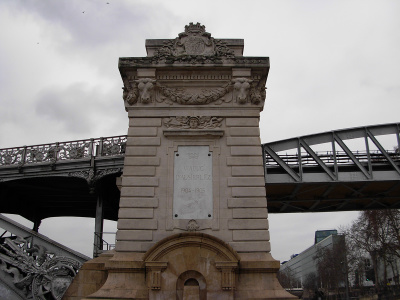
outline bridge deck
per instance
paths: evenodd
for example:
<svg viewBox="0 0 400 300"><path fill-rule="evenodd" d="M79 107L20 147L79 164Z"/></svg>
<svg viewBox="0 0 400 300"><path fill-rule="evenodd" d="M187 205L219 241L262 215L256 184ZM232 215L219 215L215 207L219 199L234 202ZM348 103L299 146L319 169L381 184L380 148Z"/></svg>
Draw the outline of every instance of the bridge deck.
<svg viewBox="0 0 400 300"><path fill-rule="evenodd" d="M264 157L266 187L269 213L341 211L388 208L398 208L400 204L400 186L399 123L388 124L334 131L264 144L262 146ZM126 136L113 137L0 149L0 212L19 214L32 221L57 216L95 217L98 197L102 198L104 209L104 218L111 220L118 220L119 192L116 186L116 178L122 174L125 149ZM381 136L391 136L395 150L386 150L378 139ZM361 143L365 150L352 150L348 145L348 141ZM324 150L318 150L323 146Z"/></svg>

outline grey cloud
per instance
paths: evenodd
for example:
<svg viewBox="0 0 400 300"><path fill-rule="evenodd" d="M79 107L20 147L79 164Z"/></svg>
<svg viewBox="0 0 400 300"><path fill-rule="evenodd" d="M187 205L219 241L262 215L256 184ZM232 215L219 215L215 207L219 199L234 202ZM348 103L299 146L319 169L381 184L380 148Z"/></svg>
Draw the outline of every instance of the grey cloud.
<svg viewBox="0 0 400 300"><path fill-rule="evenodd" d="M81 135L89 135L93 132L91 128L95 128L104 116L118 112L117 105L108 105L110 95L106 92L102 92L100 87L88 88L88 83L75 83L62 88L56 87L50 87L46 88L39 93L35 102L35 111L38 116L44 118L51 119L55 124L59 124L68 131L74 133L78 133Z"/></svg>
<svg viewBox="0 0 400 300"><path fill-rule="evenodd" d="M69 36L65 39L59 39L71 49L76 46L83 47L100 47L124 40L128 43L133 43L136 37L142 36L148 34L152 30L151 21L154 25L154 17L158 17L162 15L171 15L161 4L155 10L153 5L135 1L112 1L108 5L106 1L81 1L77 0L45 1L38 0L26 1L19 1L14 2L14 13L19 13L22 9L25 13L34 14L46 22L48 26L53 27L60 26ZM163 31L169 26L163 26L160 24L159 30Z"/></svg>

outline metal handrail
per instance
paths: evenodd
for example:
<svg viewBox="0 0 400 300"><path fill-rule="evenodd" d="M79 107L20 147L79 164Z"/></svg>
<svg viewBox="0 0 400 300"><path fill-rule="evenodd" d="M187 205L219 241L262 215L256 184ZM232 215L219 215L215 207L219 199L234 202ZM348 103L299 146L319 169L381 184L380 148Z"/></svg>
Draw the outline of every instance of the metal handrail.
<svg viewBox="0 0 400 300"><path fill-rule="evenodd" d="M114 243L110 243L105 240L104 240L103 236L109 234L107 235L112 235L116 236L116 232L94 232L94 240L99 242L98 244L94 243L94 250L93 256L96 257L102 253L106 251L108 251L114 249L115 247L116 242L115 241L116 237L114 237Z"/></svg>
<svg viewBox="0 0 400 300"><path fill-rule="evenodd" d="M353 165L354 163L352 159L343 151L325 151L321 152L317 151L316 154L327 166L331 166L335 165L335 158L336 160L336 164L341 165ZM289 166L295 167L299 165L299 164L307 166L317 166L318 164L313 158L312 156L306 153L302 153L299 158L298 152L294 154L279 154L279 157ZM354 154L357 159L362 163L368 163L370 157L372 163L386 162L385 156L377 150L375 151L364 152L356 151ZM278 167L280 166L272 157L267 154L265 158L265 165L268 167ZM400 155L398 151L394 150L386 150L390 157L396 162L400 162Z"/></svg>
<svg viewBox="0 0 400 300"><path fill-rule="evenodd" d="M20 167L26 165L38 163L49 163L54 164L59 161L85 159L90 159L97 156L117 156L124 155L125 152L127 135L121 136L102 137L95 139L89 139L34 145L30 146L16 147L0 149L0 167L5 166L16 166Z"/></svg>

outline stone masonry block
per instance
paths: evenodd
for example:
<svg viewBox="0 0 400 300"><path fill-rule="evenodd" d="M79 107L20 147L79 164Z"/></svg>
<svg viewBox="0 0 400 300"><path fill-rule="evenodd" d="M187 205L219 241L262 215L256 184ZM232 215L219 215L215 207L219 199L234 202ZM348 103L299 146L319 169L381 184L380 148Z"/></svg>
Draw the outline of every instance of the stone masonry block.
<svg viewBox="0 0 400 300"><path fill-rule="evenodd" d="M269 231L267 230L234 230L233 233L233 240L236 241L268 241L270 238Z"/></svg>
<svg viewBox="0 0 400 300"><path fill-rule="evenodd" d="M248 187L255 186L265 186L265 181L264 177L229 177L228 180L228 186L250 186Z"/></svg>
<svg viewBox="0 0 400 300"><path fill-rule="evenodd" d="M153 237L153 231L151 230L118 230L116 235L116 239L119 241L125 240L128 241L136 240L143 241L151 241Z"/></svg>
<svg viewBox="0 0 400 300"><path fill-rule="evenodd" d="M264 174L264 168L261 166L233 166L232 169L232 176L263 176Z"/></svg>
<svg viewBox="0 0 400 300"><path fill-rule="evenodd" d="M258 127L259 125L259 118L227 118L226 121L226 126L231 127L239 126L248 127Z"/></svg>
<svg viewBox="0 0 400 300"><path fill-rule="evenodd" d="M267 219L231 219L233 220L228 220L228 228L231 229L246 230L259 229L263 229L267 230L269 228Z"/></svg>
<svg viewBox="0 0 400 300"><path fill-rule="evenodd" d="M161 118L129 118L129 126L132 127L160 127L162 124ZM258 127L258 124L257 125Z"/></svg>
<svg viewBox="0 0 400 300"><path fill-rule="evenodd" d="M232 216L233 214L233 219L267 219L268 217L268 212L267 208L234 208L233 211Z"/></svg>
<svg viewBox="0 0 400 300"><path fill-rule="evenodd" d="M153 166L124 166L123 172L123 176L155 176L156 172L156 168Z"/></svg>
<svg viewBox="0 0 400 300"><path fill-rule="evenodd" d="M140 77L155 77L156 73L156 68L138 68L137 71L137 76Z"/></svg>
<svg viewBox="0 0 400 300"><path fill-rule="evenodd" d="M227 157L227 165L232 166L260 166L260 167L263 171L263 164L262 157Z"/></svg>
<svg viewBox="0 0 400 300"><path fill-rule="evenodd" d="M251 68L232 68L232 76L237 77L247 77L251 76Z"/></svg>
<svg viewBox="0 0 400 300"><path fill-rule="evenodd" d="M231 155L234 156L262 156L262 149L260 145L255 145L257 146L231 146Z"/></svg>
<svg viewBox="0 0 400 300"><path fill-rule="evenodd" d="M122 185L125 186L144 186L142 187L149 186L153 186L155 187L159 185L159 179L156 177L123 177L122 180Z"/></svg>
<svg viewBox="0 0 400 300"><path fill-rule="evenodd" d="M160 146L161 144L161 138L159 137L128 137L127 140L127 145L130 146Z"/></svg>
<svg viewBox="0 0 400 300"><path fill-rule="evenodd" d="M128 137L148 137L157 136L157 128L155 127L130 127L128 130Z"/></svg>
<svg viewBox="0 0 400 300"><path fill-rule="evenodd" d="M151 219L119 219L118 222L117 226L118 230L156 230L157 228L157 220Z"/></svg>
<svg viewBox="0 0 400 300"><path fill-rule="evenodd" d="M152 208L119 208L118 218L125 219L131 218L140 219L150 219L154 217L154 209Z"/></svg>
<svg viewBox="0 0 400 300"><path fill-rule="evenodd" d="M160 163L160 158L158 157L126 157L124 162L124 166L158 166Z"/></svg>
<svg viewBox="0 0 400 300"><path fill-rule="evenodd" d="M121 197L120 200L120 208L125 207L144 207L142 208L150 207L154 207L152 208L158 207L158 198L145 198L127 197Z"/></svg>
<svg viewBox="0 0 400 300"><path fill-rule="evenodd" d="M259 198L229 198L228 201L228 207L231 208L238 208L257 207L267 207L267 200L264 196ZM123 199L119 200L122 201L122 200Z"/></svg>
<svg viewBox="0 0 400 300"><path fill-rule="evenodd" d="M154 197L155 193L154 187L125 187L123 186L121 190L121 196L141 197Z"/></svg>
<svg viewBox="0 0 400 300"><path fill-rule="evenodd" d="M142 146L135 146L131 147L129 146L126 148L125 157L132 156L156 156L157 154L157 149L156 147Z"/></svg>
<svg viewBox="0 0 400 300"><path fill-rule="evenodd" d="M233 187L232 190L232 196L235 197L259 197L266 196L266 194L265 187Z"/></svg>
<svg viewBox="0 0 400 300"><path fill-rule="evenodd" d="M247 145L251 145L260 146L261 144L260 138L258 137L228 137L227 140L227 145L243 145L243 146Z"/></svg>
<svg viewBox="0 0 400 300"><path fill-rule="evenodd" d="M229 131L231 136L254 136L259 137L260 135L260 129L257 127L233 127L229 129Z"/></svg>
<svg viewBox="0 0 400 300"><path fill-rule="evenodd" d="M141 243L140 243L133 241L117 241L115 249L115 250L121 252L141 252Z"/></svg>
<svg viewBox="0 0 400 300"><path fill-rule="evenodd" d="M270 244L268 241L260 242L251 242L248 241L244 242L233 242L229 244L238 252L270 252L271 250Z"/></svg>

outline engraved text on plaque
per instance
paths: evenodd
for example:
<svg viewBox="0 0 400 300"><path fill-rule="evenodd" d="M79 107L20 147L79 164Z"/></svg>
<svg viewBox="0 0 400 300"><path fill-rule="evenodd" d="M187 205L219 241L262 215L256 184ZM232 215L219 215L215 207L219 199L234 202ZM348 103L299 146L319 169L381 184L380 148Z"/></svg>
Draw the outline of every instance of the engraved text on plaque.
<svg viewBox="0 0 400 300"><path fill-rule="evenodd" d="M213 209L212 186L212 154L209 150L209 146L179 146L177 151L174 155L174 184L173 207L173 219L208 219L212 218Z"/></svg>

